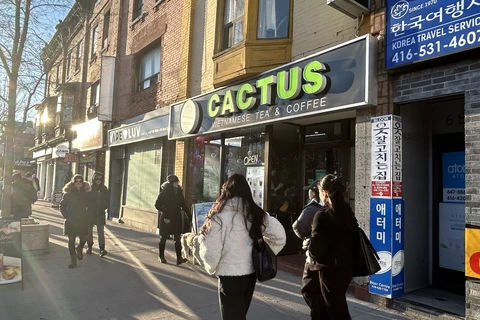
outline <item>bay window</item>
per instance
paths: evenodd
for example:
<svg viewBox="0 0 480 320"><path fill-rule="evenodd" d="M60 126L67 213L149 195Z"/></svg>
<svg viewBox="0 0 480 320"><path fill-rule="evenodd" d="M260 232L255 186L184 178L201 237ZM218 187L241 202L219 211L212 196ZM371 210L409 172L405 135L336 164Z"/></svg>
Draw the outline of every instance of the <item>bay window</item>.
<svg viewBox="0 0 480 320"><path fill-rule="evenodd" d="M290 0L259 0L257 37L260 39L269 39L288 38L289 30Z"/></svg>

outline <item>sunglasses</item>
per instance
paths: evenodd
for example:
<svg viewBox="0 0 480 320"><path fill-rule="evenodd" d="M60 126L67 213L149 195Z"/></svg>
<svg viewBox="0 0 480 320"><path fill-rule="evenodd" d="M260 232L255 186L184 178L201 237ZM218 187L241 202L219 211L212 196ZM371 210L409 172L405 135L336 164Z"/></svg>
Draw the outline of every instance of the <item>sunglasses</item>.
<svg viewBox="0 0 480 320"><path fill-rule="evenodd" d="M73 182L78 183L80 183L78 182L83 183L83 180L76 180Z"/></svg>

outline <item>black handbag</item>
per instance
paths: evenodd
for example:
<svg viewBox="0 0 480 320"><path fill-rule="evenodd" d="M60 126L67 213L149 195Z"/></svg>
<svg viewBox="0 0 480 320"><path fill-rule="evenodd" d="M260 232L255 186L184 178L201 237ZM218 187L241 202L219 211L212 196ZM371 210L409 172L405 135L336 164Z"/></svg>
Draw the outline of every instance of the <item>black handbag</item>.
<svg viewBox="0 0 480 320"><path fill-rule="evenodd" d="M366 235L362 229L358 225L358 235L355 237L358 237L358 241L355 242L354 248L353 271L353 277L362 276L368 276L377 273L381 268L378 262L379 257L373 246Z"/></svg>
<svg viewBox="0 0 480 320"><path fill-rule="evenodd" d="M192 232L192 224L190 219L187 214L184 210L181 210L182 224L182 233L188 233Z"/></svg>
<svg viewBox="0 0 480 320"><path fill-rule="evenodd" d="M266 243L263 238L263 237L253 244L252 252L252 256L253 264L256 275L256 277L259 282L263 282L272 279L276 276L277 272L277 258L273 251L271 250L270 246Z"/></svg>

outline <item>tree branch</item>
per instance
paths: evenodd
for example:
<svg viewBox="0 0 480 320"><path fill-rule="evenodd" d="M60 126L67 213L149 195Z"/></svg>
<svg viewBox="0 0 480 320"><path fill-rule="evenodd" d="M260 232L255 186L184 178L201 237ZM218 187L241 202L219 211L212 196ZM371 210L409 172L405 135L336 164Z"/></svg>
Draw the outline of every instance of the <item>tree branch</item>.
<svg viewBox="0 0 480 320"><path fill-rule="evenodd" d="M11 74L11 70L8 65L6 57L3 50L1 46L0 47L0 59L4 68L8 75L10 75Z"/></svg>
<svg viewBox="0 0 480 320"><path fill-rule="evenodd" d="M29 26L30 14L31 0L26 0L25 5L25 7L24 22L22 31L19 45L17 54L19 58L19 62L18 67L20 66L21 57L22 57L25 44ZM18 68L16 71L18 72Z"/></svg>

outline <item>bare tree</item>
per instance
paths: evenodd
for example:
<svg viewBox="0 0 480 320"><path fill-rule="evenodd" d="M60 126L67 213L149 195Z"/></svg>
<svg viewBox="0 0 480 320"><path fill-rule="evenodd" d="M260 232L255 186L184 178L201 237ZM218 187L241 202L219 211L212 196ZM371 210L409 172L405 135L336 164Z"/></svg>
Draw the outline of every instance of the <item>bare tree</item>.
<svg viewBox="0 0 480 320"><path fill-rule="evenodd" d="M72 6L74 0L0 0L0 50L0 66L8 80L8 88L7 97L0 98L8 103L5 131L4 193L2 207L2 217L11 217L11 187L14 155L13 142L15 131L16 116L20 106L23 107L22 118L26 121L32 102L44 76L44 71L41 66L40 51L35 50L40 46L44 46L51 37L52 33L52 21L59 20L55 17L59 14L63 16ZM34 70L36 55L41 69Z"/></svg>

